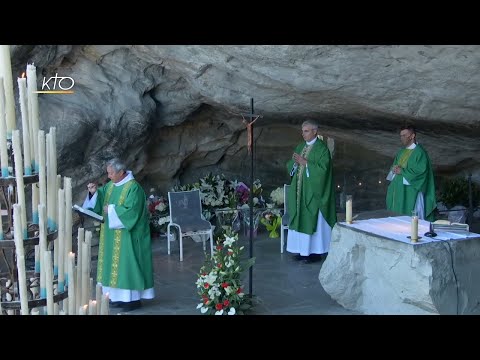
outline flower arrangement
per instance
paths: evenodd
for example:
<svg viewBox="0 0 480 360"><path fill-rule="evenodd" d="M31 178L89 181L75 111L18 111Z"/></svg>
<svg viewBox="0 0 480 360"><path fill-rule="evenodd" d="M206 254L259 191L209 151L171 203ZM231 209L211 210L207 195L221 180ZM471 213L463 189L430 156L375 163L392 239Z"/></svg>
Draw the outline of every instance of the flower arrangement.
<svg viewBox="0 0 480 360"><path fill-rule="evenodd" d="M284 188L282 187L278 187L278 188L272 191L270 195L271 200L278 206L280 206L284 204Z"/></svg>
<svg viewBox="0 0 480 360"><path fill-rule="evenodd" d="M280 235L278 231L279 228L282 220L280 215L277 211L272 209L273 210L268 210L263 213L262 215L261 222L266 228L269 232L269 237L272 238L278 238Z"/></svg>
<svg viewBox="0 0 480 360"><path fill-rule="evenodd" d="M150 218L149 221L151 233L161 234L166 233L168 224L170 220L169 208L169 204L167 199L162 196L158 196L151 194L147 201L147 206Z"/></svg>
<svg viewBox="0 0 480 360"><path fill-rule="evenodd" d="M252 308L251 299L244 294L241 282L241 273L253 265L255 258L251 258L242 264L240 258L244 247L238 245L238 234L233 234L227 228L222 237L217 238L216 250L212 258L207 258L205 264L201 267L196 284L201 301L197 307L202 314L229 315L240 315L244 314Z"/></svg>

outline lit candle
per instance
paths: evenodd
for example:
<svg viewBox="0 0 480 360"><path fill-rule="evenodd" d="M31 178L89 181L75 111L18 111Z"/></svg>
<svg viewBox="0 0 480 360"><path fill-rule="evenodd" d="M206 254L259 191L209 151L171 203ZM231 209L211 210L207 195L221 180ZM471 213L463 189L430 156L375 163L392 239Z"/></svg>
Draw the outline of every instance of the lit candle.
<svg viewBox="0 0 480 360"><path fill-rule="evenodd" d="M44 258L46 279L46 295L47 311L47 315L54 315L53 282L52 256L51 251L47 251Z"/></svg>
<svg viewBox="0 0 480 360"><path fill-rule="evenodd" d="M75 275L75 254L71 251L68 255L68 280L69 278L68 285L68 314L71 315L75 315L76 302Z"/></svg>
<svg viewBox="0 0 480 360"><path fill-rule="evenodd" d="M17 191L18 203L21 207L21 221L24 237L27 238L27 220L26 216L25 195L24 189L23 168L23 163L21 150L20 143L20 137L19 130L14 130L12 134L12 144L14 153L15 169L16 181L17 185L16 187Z"/></svg>
<svg viewBox="0 0 480 360"><path fill-rule="evenodd" d="M39 160L38 143L38 139L37 135L39 130L39 117L38 94L34 91L37 91L37 82L36 67L32 64L27 64L27 84L28 96L29 116L32 132L33 137L31 142L34 156L33 161L34 167L33 171L38 173Z"/></svg>
<svg viewBox="0 0 480 360"><path fill-rule="evenodd" d="M84 306L80 306L79 309L79 315L87 315L88 305L82 305Z"/></svg>
<svg viewBox="0 0 480 360"><path fill-rule="evenodd" d="M0 156L1 172L1 176L5 178L9 177L8 166L8 160L7 139L7 133L5 113L5 97L4 82L3 77L0 76Z"/></svg>
<svg viewBox="0 0 480 360"><path fill-rule="evenodd" d="M29 126L28 110L27 99L26 78L22 77L17 79L19 91L19 96L21 115L22 123L23 143L24 153L23 151L24 161L24 171L25 175L32 175L31 160Z"/></svg>
<svg viewBox="0 0 480 360"><path fill-rule="evenodd" d="M97 311L96 300L89 300L88 313L88 315L97 315Z"/></svg>
<svg viewBox="0 0 480 360"><path fill-rule="evenodd" d="M349 224L353 223L352 222L352 204L353 200L352 199L352 195L346 195L346 222Z"/></svg>
<svg viewBox="0 0 480 360"><path fill-rule="evenodd" d="M417 242L418 238L418 214L416 210L412 211L411 228L411 241L413 242Z"/></svg>
<svg viewBox="0 0 480 360"><path fill-rule="evenodd" d="M16 128L15 101L13 87L13 83L11 63L10 50L9 45L0 45L0 76L4 78L5 100L6 123L7 129L7 137L11 138L12 131Z"/></svg>
<svg viewBox="0 0 480 360"><path fill-rule="evenodd" d="M57 291L60 293L64 292L64 288L65 284L64 282L65 276L65 270L64 263L65 265L64 256L64 251L65 245L64 240L64 236L65 228L64 230L65 220L65 193L63 189L59 189L58 192L58 233L57 231L58 237L57 236L58 244L58 249L57 253L58 259L58 280Z"/></svg>

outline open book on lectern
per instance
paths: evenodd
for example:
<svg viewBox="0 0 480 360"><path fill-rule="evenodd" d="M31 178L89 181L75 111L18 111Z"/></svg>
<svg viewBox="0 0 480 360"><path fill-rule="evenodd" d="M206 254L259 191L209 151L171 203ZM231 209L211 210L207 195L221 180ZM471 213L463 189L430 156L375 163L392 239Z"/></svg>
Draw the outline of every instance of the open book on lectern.
<svg viewBox="0 0 480 360"><path fill-rule="evenodd" d="M99 215L92 211L79 206L75 204L75 205L72 206L72 210L73 209L78 212L89 217L90 217L103 223L104 221L103 216Z"/></svg>

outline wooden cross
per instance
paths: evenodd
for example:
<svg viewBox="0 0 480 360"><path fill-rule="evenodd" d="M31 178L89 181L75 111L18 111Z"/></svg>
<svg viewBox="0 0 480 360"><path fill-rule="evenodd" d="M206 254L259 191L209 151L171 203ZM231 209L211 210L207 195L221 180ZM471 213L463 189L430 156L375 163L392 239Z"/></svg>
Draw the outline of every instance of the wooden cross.
<svg viewBox="0 0 480 360"><path fill-rule="evenodd" d="M248 114L241 114L242 118L247 130L247 146L248 154L252 154L253 142L253 125L254 123L257 119L263 117L260 115L254 114L254 107L253 98L251 98L251 112ZM249 120L246 120L245 117L249 117Z"/></svg>

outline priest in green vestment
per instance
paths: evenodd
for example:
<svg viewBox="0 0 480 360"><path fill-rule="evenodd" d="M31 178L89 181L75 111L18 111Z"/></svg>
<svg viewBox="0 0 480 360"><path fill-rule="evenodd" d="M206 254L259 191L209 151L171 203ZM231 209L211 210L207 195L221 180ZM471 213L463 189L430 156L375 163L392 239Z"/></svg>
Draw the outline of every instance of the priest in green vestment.
<svg viewBox="0 0 480 360"><path fill-rule="evenodd" d="M146 204L146 195L142 187L135 179L131 171L127 171L125 164L117 158L107 162L107 172L110 182L99 188L93 183L88 184L89 193L83 205L84 208L89 208L105 218L101 225L97 269L97 282L101 284L105 295L108 291L112 306L120 307L124 311L133 310L141 306L140 299L150 299L154 297L153 265L148 211Z"/></svg>
<svg viewBox="0 0 480 360"><path fill-rule="evenodd" d="M302 125L302 135L305 141L301 143L295 148L293 156L287 163L287 169L291 176L291 183L287 195L287 210L290 218L287 240L287 251L298 255L304 258L314 254L323 254L328 253L330 247L331 231L336 222L336 211L333 178L333 166L330 152L327 146L318 136L318 125L312 121L305 121Z"/></svg>
<svg viewBox="0 0 480 360"><path fill-rule="evenodd" d="M435 186L434 176L430 159L426 151L422 145L416 143L416 132L414 126L403 126L400 133L400 139L404 147L397 153L390 171L386 179L390 181L387 191L386 204L388 210L401 214L411 216L413 210L416 210L420 219L431 221L435 221L434 211L436 207Z"/></svg>

